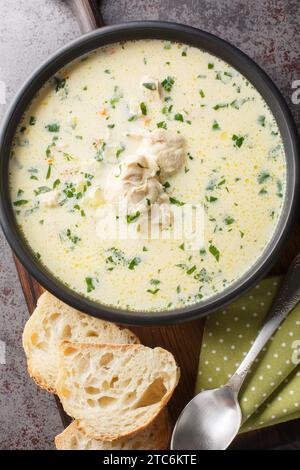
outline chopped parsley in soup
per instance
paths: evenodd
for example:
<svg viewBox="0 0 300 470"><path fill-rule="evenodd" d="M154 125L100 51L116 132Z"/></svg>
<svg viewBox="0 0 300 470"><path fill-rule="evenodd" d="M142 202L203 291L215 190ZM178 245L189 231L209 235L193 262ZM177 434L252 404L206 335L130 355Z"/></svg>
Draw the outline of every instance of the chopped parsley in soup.
<svg viewBox="0 0 300 470"><path fill-rule="evenodd" d="M286 164L283 144L275 119L261 96L243 76L225 62L201 50L181 44L156 40L140 40L111 45L97 50L69 65L49 80L30 105L16 132L10 163L10 187L12 204L18 224L39 262L43 264L59 279L75 291L102 304L133 310L156 311L181 307L209 297L221 291L246 272L262 253L275 230L282 207L286 181ZM172 208L201 203L204 209L204 243L192 249L183 241L176 239L154 239L139 236L155 202L160 214L158 225L161 234L172 227ZM99 236L99 227L108 205L120 199L127 201L130 207L125 223L137 229L136 239L112 239Z"/></svg>

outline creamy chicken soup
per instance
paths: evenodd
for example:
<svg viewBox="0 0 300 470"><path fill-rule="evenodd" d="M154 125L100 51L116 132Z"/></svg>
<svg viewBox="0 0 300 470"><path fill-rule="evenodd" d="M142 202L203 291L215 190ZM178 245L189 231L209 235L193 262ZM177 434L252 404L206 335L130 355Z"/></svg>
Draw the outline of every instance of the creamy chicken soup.
<svg viewBox="0 0 300 470"><path fill-rule="evenodd" d="M209 297L221 291L246 272L262 253L275 230L281 210L285 191L286 165L283 144L275 119L261 96L243 76L228 64L204 51L182 44L153 40L142 40L111 45L93 52L60 71L47 83L29 107L16 133L10 164L11 199L18 224L38 260L64 283L75 291L100 303L130 310L157 311L181 307ZM164 237L153 239L146 237L144 227L154 203L158 206L159 216L157 224L162 235L171 229L174 220L172 209L189 205L202 205L204 209L204 243L192 248L179 239ZM137 238L123 239L100 236L108 206L121 198L129 204L130 210L125 222L136 229Z"/></svg>

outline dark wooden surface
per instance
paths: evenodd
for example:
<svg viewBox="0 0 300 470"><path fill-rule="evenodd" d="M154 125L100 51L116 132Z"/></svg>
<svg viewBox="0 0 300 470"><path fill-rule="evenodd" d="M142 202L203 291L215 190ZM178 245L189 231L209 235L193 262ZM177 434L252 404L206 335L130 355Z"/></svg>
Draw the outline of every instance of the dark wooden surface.
<svg viewBox="0 0 300 470"><path fill-rule="evenodd" d="M161 346L171 351L174 355L181 369L181 380L169 405L171 417L174 423L178 414L193 395L198 363L200 347L204 324L204 319L177 326L153 327L138 327L132 328L137 334L145 345L152 346ZM284 447L289 448L300 449L300 420L296 420L239 436L230 448L237 449L263 449ZM44 289L27 272L15 257L15 261L30 315L35 308L37 299ZM272 270L272 274L283 274L286 270L295 254L299 252L300 244L300 225L298 219L295 223L293 231L282 254ZM64 424L68 424L68 420L57 400ZM99 2L92 0L91 3L94 9Z"/></svg>

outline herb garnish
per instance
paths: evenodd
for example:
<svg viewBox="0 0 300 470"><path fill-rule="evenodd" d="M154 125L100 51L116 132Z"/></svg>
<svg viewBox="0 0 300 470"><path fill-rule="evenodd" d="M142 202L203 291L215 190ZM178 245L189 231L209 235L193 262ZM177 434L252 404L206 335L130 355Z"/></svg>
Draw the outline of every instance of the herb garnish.
<svg viewBox="0 0 300 470"><path fill-rule="evenodd" d="M245 137L243 136L234 134L232 137L232 139L234 142L234 147L239 148L242 146L245 139Z"/></svg>
<svg viewBox="0 0 300 470"><path fill-rule="evenodd" d="M24 199L20 199L16 201L12 204L15 206L21 206L26 205L29 201Z"/></svg>
<svg viewBox="0 0 300 470"><path fill-rule="evenodd" d="M258 194L260 195L264 195L268 193L267 189L266 188L262 188L259 192Z"/></svg>
<svg viewBox="0 0 300 470"><path fill-rule="evenodd" d="M170 114L173 108L173 104L169 105L168 107L166 106L163 107L161 111L163 115L164 114L166 115Z"/></svg>
<svg viewBox="0 0 300 470"><path fill-rule="evenodd" d="M235 221L235 219L233 217L229 216L227 216L224 220L225 224L228 225L232 225Z"/></svg>
<svg viewBox="0 0 300 470"><path fill-rule="evenodd" d="M223 108L227 108L228 106L228 104L226 103L220 103L213 106L213 108L214 110L218 110Z"/></svg>
<svg viewBox="0 0 300 470"><path fill-rule="evenodd" d="M94 282L93 283L93 278L89 277L86 277L85 280L87 288L87 292L89 293L95 289Z"/></svg>
<svg viewBox="0 0 300 470"><path fill-rule="evenodd" d="M117 85L114 88L114 95L110 100L110 105L111 105L114 110L116 105L120 100L122 97L123 99L123 93Z"/></svg>
<svg viewBox="0 0 300 470"><path fill-rule="evenodd" d="M64 158L68 161L74 160L74 157L68 153L64 152L63 153L63 158Z"/></svg>
<svg viewBox="0 0 300 470"><path fill-rule="evenodd" d="M74 236L69 228L66 231L66 235L69 240L74 244L76 244L82 239L76 235L75 234Z"/></svg>
<svg viewBox="0 0 300 470"><path fill-rule="evenodd" d="M134 270L134 268L140 264L141 260L139 257L135 257L129 262L128 267L130 270Z"/></svg>
<svg viewBox="0 0 300 470"><path fill-rule="evenodd" d="M96 143L94 146L96 149L95 160L99 162L102 161L103 161L104 156L104 152L106 145L105 141L104 143L103 141L99 147Z"/></svg>
<svg viewBox="0 0 300 470"><path fill-rule="evenodd" d="M74 184L71 182L65 182L64 185L63 189L63 193L68 197L66 198L71 198L76 197L76 199L80 199L82 197L82 193L80 192L76 193L76 189Z"/></svg>
<svg viewBox="0 0 300 470"><path fill-rule="evenodd" d="M214 196L206 196L205 198L207 202L212 203L218 200L218 198Z"/></svg>
<svg viewBox="0 0 300 470"><path fill-rule="evenodd" d="M140 103L140 107L142 114L143 115L147 115L147 108L145 103L143 102Z"/></svg>
<svg viewBox="0 0 300 470"><path fill-rule="evenodd" d="M138 211L133 214L127 214L126 219L128 224L131 223L133 223L140 215L140 211Z"/></svg>
<svg viewBox="0 0 300 470"><path fill-rule="evenodd" d="M124 150L125 150L125 146L122 144L121 144L116 151L116 157L119 158L119 157Z"/></svg>
<svg viewBox="0 0 300 470"><path fill-rule="evenodd" d="M38 196L38 195L46 193L51 191L51 188L50 188L46 186L43 186L39 187L35 190L34 191L35 195Z"/></svg>
<svg viewBox="0 0 300 470"><path fill-rule="evenodd" d="M46 179L49 179L51 175L51 171L52 165L50 164L49 163L48 168L46 175Z"/></svg>
<svg viewBox="0 0 300 470"><path fill-rule="evenodd" d="M270 178L271 178L270 174L268 172L264 171L262 171L258 176L258 178L257 179L259 184L262 184Z"/></svg>
<svg viewBox="0 0 300 470"><path fill-rule="evenodd" d="M108 266L108 271L112 271L117 265L124 264L125 260L125 257L123 252L115 247L112 247L106 251L106 254L110 255L106 258L106 263Z"/></svg>
<svg viewBox="0 0 300 470"><path fill-rule="evenodd" d="M184 119L182 114L181 113L177 113L174 115L174 119L177 121L184 122Z"/></svg>
<svg viewBox="0 0 300 470"><path fill-rule="evenodd" d="M215 72L216 74L215 79L218 80L220 80L223 84L227 84L232 78L232 74L230 72L224 71L217 71Z"/></svg>
<svg viewBox="0 0 300 470"><path fill-rule="evenodd" d="M145 88L150 90L152 91L156 90L157 86L156 88L156 83L154 82L146 82L142 84Z"/></svg>
<svg viewBox="0 0 300 470"><path fill-rule="evenodd" d="M170 92L171 92L173 86L175 82L175 81L174 77L167 76L161 83L161 84L165 91Z"/></svg>
<svg viewBox="0 0 300 470"><path fill-rule="evenodd" d="M157 288L155 289L147 289L147 292L150 293L154 295L161 289Z"/></svg>
<svg viewBox="0 0 300 470"><path fill-rule="evenodd" d="M61 78L58 76L54 76L55 90L57 92L61 89L65 87L66 81L66 79L65 78Z"/></svg>
<svg viewBox="0 0 300 470"><path fill-rule="evenodd" d="M248 100L249 102L249 98L246 98L242 99L236 99L231 102L230 105L232 107L235 109L239 110L243 104L247 102Z"/></svg>
<svg viewBox="0 0 300 470"><path fill-rule="evenodd" d="M192 267L187 270L187 274L190 275L196 270L196 266L194 264Z"/></svg>
<svg viewBox="0 0 300 470"><path fill-rule="evenodd" d="M157 127L160 128L167 129L167 123L164 121L159 122L157 123Z"/></svg>
<svg viewBox="0 0 300 470"><path fill-rule="evenodd" d="M51 150L54 146L55 148L55 142L52 142L52 143L48 145L45 152L47 157L47 158L51 158L51 152L52 152Z"/></svg>
<svg viewBox="0 0 300 470"><path fill-rule="evenodd" d="M59 132L60 128L60 125L57 123L51 123L45 126L45 128L50 132Z"/></svg>
<svg viewBox="0 0 300 470"><path fill-rule="evenodd" d="M276 195L281 198L283 197L283 189L282 184L280 180L278 180L276 184L277 186L277 191Z"/></svg>
<svg viewBox="0 0 300 470"><path fill-rule="evenodd" d="M185 203L181 201L180 201L173 197L169 197L169 199L170 203L178 206L183 206Z"/></svg>
<svg viewBox="0 0 300 470"><path fill-rule="evenodd" d="M220 257L220 253L218 249L212 244L210 244L209 248L209 252L214 256L218 263Z"/></svg>

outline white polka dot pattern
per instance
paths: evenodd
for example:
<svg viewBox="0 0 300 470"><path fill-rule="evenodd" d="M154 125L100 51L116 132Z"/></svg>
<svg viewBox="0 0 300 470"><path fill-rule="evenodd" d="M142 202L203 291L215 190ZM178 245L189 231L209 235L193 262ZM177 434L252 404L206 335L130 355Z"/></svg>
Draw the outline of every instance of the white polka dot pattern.
<svg viewBox="0 0 300 470"><path fill-rule="evenodd" d="M300 365L295 364L293 357L293 344L296 340L300 341L300 303L290 314L261 353L245 382L240 394L240 400L243 416L242 432L262 427L300 417ZM262 325L280 283L280 278L268 278L255 287L251 292L224 310L207 318L206 323L200 357L196 391L218 387L225 383L236 369L249 349Z"/></svg>

